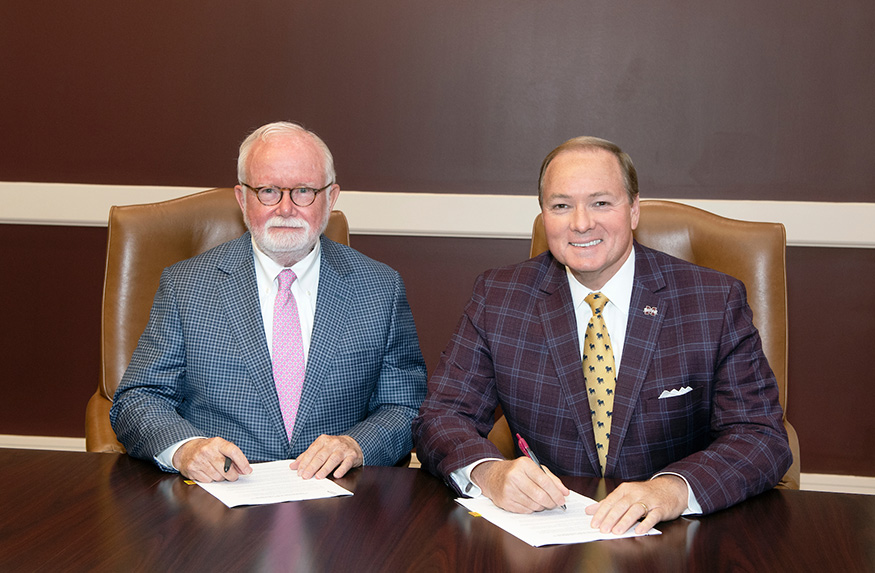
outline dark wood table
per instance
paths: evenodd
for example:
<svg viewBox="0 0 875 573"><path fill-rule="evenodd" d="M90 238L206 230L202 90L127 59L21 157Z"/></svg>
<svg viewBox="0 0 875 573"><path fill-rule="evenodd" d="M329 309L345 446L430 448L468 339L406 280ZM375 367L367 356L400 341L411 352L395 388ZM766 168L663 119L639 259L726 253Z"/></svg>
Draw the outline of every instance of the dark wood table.
<svg viewBox="0 0 875 573"><path fill-rule="evenodd" d="M474 518L454 502L452 493L441 481L418 469L366 467L336 481L356 494L349 497L229 509L197 486L186 485L179 476L164 474L150 464L122 455L0 449L2 517L0 521L0 571L385 571L645 571L875 571L875 496L772 490L732 508L703 518L680 519L658 526L664 535L534 549L481 518ZM597 499L616 484L588 478L565 478L569 487Z"/></svg>

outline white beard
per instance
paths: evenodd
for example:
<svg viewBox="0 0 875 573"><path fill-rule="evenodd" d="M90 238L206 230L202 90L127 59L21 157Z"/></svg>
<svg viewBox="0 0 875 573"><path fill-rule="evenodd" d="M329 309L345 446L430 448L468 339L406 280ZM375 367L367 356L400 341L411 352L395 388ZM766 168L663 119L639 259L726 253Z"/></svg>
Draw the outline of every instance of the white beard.
<svg viewBox="0 0 875 573"><path fill-rule="evenodd" d="M252 229L245 205L243 211L244 221L247 228L251 233L258 248L278 263L287 267L301 260L311 252L320 236L327 226L330 214L330 207L327 201L321 229L313 229L308 221L302 219L277 216L272 217L259 229ZM288 233L284 232L271 233L270 228L290 228L301 229L301 232Z"/></svg>
<svg viewBox="0 0 875 573"><path fill-rule="evenodd" d="M311 236L311 229L308 221L292 218L286 218L275 216L268 220L262 228L254 234L256 242L261 248L267 252L287 253L304 249L311 250L315 242L315 238ZM284 232L273 233L269 230L274 228L286 228L301 229L301 232L288 233Z"/></svg>

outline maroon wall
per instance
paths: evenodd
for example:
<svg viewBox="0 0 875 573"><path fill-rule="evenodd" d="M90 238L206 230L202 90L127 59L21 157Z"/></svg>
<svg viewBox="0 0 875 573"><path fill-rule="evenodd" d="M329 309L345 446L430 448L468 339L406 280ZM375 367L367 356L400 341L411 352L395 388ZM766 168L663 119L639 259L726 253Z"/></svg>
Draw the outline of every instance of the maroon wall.
<svg viewBox="0 0 875 573"><path fill-rule="evenodd" d="M875 476L875 376L872 369L875 344L875 249L789 248L788 253L788 295L790 335L789 386L788 416L798 430L802 455L802 471Z"/></svg>
<svg viewBox="0 0 875 573"><path fill-rule="evenodd" d="M0 180L210 186L231 185L237 145L249 129L276 119L301 120L324 137L337 156L341 186L356 190L516 193L530 192L539 162L553 146L572 136L592 133L618 142L635 158L648 197L871 201L875 182L875 108L870 101L875 89L875 2L795 0L703 2L493 0L424 2L381 0L377 2L258 0L247 2L192 0L184 2L30 2L10 0L0 8L1 157Z"/></svg>
<svg viewBox="0 0 875 573"><path fill-rule="evenodd" d="M0 225L0 267L3 277L0 287L0 353L3 357L0 369L0 434L84 437L84 405L96 389L100 364L100 321L107 232L107 228L86 228L18 225Z"/></svg>

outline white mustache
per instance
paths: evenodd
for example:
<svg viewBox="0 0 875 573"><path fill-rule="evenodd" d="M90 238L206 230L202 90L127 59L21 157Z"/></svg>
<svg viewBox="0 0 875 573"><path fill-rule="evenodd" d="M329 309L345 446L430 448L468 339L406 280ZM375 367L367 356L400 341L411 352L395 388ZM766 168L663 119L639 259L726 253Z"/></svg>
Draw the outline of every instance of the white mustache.
<svg viewBox="0 0 875 573"><path fill-rule="evenodd" d="M275 216L265 222L264 227L265 229L274 228L299 228L309 230L309 223L303 220L292 218L284 218L279 216Z"/></svg>

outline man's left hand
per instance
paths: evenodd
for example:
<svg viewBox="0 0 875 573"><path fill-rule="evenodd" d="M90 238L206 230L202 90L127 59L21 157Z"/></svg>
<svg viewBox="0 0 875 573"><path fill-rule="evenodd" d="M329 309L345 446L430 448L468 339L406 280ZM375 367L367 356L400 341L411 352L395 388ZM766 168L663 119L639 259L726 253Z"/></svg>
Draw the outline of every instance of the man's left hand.
<svg viewBox="0 0 875 573"><path fill-rule="evenodd" d="M585 510L587 514L594 515L591 523L592 527L597 528L603 533L622 534L629 530L636 521L642 520L635 529L635 533L644 534L659 522L675 519L688 507L688 489L685 481L676 475L662 475L649 481L643 482L627 482L621 484L601 502L588 506Z"/></svg>
<svg viewBox="0 0 875 573"><path fill-rule="evenodd" d="M337 478L342 477L348 470L363 465L363 454L358 443L351 436L331 436L322 434L314 441L309 448L290 464L290 468L297 471L298 475L305 479L315 478L322 479L326 477L333 471L333 476Z"/></svg>

